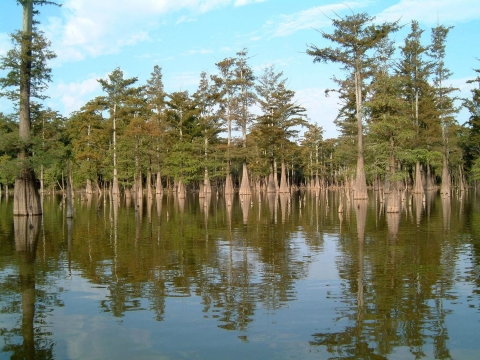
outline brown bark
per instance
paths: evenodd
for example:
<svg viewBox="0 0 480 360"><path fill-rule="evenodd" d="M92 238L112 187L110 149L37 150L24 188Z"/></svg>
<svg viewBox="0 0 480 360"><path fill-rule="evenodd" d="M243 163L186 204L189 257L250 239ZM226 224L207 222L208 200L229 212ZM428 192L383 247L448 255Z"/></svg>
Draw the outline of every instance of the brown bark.
<svg viewBox="0 0 480 360"><path fill-rule="evenodd" d="M36 177L32 166L28 163L31 124L30 109L31 65L31 49L32 29L33 7L33 0L22 2L23 10L23 22L21 52L20 77L20 93L19 116L19 136L22 142L22 147L18 154L20 173L15 181L14 194L14 205L13 209L14 215L24 216L42 214L42 210L38 188L36 182Z"/></svg>
<svg viewBox="0 0 480 360"><path fill-rule="evenodd" d="M450 175L448 167L448 162L446 156L444 155L443 159L442 180L441 188L440 193L444 195L445 196L450 196L451 188L451 182Z"/></svg>
<svg viewBox="0 0 480 360"><path fill-rule="evenodd" d="M232 176L229 170L228 170L226 178L225 187L225 195L230 195L234 193L233 183Z"/></svg>
<svg viewBox="0 0 480 360"><path fill-rule="evenodd" d="M243 161L243 167L242 180L239 192L239 195L251 195L251 191L250 186L248 172L246 161Z"/></svg>
<svg viewBox="0 0 480 360"><path fill-rule="evenodd" d="M281 177L280 182L279 193L284 194L284 193L288 193L290 192L287 184L286 175L286 170L284 161L282 161L281 168Z"/></svg>
<svg viewBox="0 0 480 360"><path fill-rule="evenodd" d="M156 180L156 194L162 194L163 192L163 188L161 180L161 174L160 170L157 171Z"/></svg>
<svg viewBox="0 0 480 360"><path fill-rule="evenodd" d="M419 161L416 162L415 171L415 178L414 182L413 191L412 192L416 194L423 194L424 192L424 190L422 180L421 166Z"/></svg>
<svg viewBox="0 0 480 360"><path fill-rule="evenodd" d="M147 175L146 181L147 193L147 199L151 200L153 199L152 182L152 177L151 170L148 170Z"/></svg>

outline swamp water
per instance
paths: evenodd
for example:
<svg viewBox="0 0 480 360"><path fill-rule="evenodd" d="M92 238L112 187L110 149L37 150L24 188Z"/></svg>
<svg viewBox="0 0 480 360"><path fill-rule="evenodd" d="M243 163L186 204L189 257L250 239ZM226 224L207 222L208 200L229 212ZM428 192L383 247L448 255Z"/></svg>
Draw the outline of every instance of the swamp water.
<svg viewBox="0 0 480 360"><path fill-rule="evenodd" d="M399 214L387 214L377 194L370 193L370 201L351 202L340 192L296 192L292 196L210 197L201 200L194 193L181 200L170 194L137 204L121 200L119 205L98 198L76 199L74 220L65 219L65 210L58 198L45 196L43 217L30 218L12 217L13 198L2 197L0 204L0 359L308 359L412 359L416 358L477 359L480 355L480 195L473 192L445 200L435 193L409 199ZM341 201L345 212L337 213Z"/></svg>

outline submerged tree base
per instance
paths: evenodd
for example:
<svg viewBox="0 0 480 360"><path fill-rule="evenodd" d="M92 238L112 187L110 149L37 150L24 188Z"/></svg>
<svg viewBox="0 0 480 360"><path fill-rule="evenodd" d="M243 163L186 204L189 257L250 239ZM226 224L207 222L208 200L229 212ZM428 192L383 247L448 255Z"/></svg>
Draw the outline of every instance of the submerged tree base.
<svg viewBox="0 0 480 360"><path fill-rule="evenodd" d="M19 176L15 179L13 214L17 216L42 215L42 208L39 194L33 171L30 170Z"/></svg>

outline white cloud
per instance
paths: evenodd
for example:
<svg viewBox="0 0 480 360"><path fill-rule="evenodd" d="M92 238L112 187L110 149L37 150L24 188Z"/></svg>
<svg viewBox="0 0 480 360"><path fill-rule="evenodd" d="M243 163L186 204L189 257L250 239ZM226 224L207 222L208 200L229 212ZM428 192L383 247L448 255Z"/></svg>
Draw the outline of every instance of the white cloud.
<svg viewBox="0 0 480 360"><path fill-rule="evenodd" d="M264 0L235 0L234 6L238 7L243 6L254 3L260 3L266 1Z"/></svg>
<svg viewBox="0 0 480 360"><path fill-rule="evenodd" d="M62 83L58 84L53 91L54 95L51 95L52 98L58 98L63 105L64 109L64 115L67 115L74 111L76 111L95 95L93 94L100 90L100 85L97 80L100 77L92 74L89 78L79 83L67 83L69 84Z"/></svg>
<svg viewBox="0 0 480 360"><path fill-rule="evenodd" d="M282 15L278 24L274 24L270 21L265 24L265 26L273 37L279 37L291 35L293 33L303 29L319 28L331 25L331 20L328 18L342 12L348 11L368 5L368 1L352 1L348 2L319 6L308 9L289 15Z"/></svg>
<svg viewBox="0 0 480 360"><path fill-rule="evenodd" d="M203 55L208 54L213 52L213 50L207 49L201 48L203 49L194 49L190 50L185 54L192 55L199 54Z"/></svg>
<svg viewBox="0 0 480 360"><path fill-rule="evenodd" d="M438 23L466 22L475 19L480 19L480 1L476 0L400 0L398 3L386 9L376 16L378 21L395 21L401 18L402 22L407 22L415 19L423 23L434 25Z"/></svg>
<svg viewBox="0 0 480 360"><path fill-rule="evenodd" d="M163 15L184 10L194 15L201 14L228 5L240 6L260 0L146 0L140 1L124 0L65 0L64 4L61 9L63 18L51 17L43 27L48 38L52 40L53 49L58 56L57 63L82 60L86 57L96 57L101 55L118 53L123 46L132 46L143 41L150 41L149 32L161 26L164 22ZM182 14L176 23L195 21L195 17Z"/></svg>
<svg viewBox="0 0 480 360"><path fill-rule="evenodd" d="M194 18L185 16L186 15L182 15L176 22L176 25L183 23L194 22L198 21Z"/></svg>

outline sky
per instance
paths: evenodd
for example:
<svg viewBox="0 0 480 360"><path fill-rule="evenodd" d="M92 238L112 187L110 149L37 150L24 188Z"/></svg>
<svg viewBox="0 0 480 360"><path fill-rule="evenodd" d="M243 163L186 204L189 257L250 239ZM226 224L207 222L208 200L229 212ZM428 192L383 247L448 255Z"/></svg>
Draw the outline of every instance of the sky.
<svg viewBox="0 0 480 360"><path fill-rule="evenodd" d="M465 81L475 77L474 69L480 68L480 0L474 0L270 0L56 0L62 7L48 5L39 7L39 26L51 42L51 48L58 57L50 62L53 78L46 93L49 97L43 104L67 116L91 99L103 93L97 79L104 78L118 66L126 78L137 77L139 86L146 83L156 65L161 67L166 92L189 90L191 94L197 89L201 71L211 75L217 73L216 63L234 55L245 47L248 51L250 65L258 77L267 66L273 65L287 77L287 87L295 92L295 101L306 108L309 121L324 127L324 138L336 137L338 133L333 122L337 114L338 100L334 94L326 97L323 91L336 87L331 79L345 75L337 64L313 64L313 58L305 53L310 44L320 47L332 46L320 33L332 31L331 18L365 12L375 17L375 22L398 21L405 26L391 37L400 47L410 30L411 20L417 20L424 31L422 40L425 45L430 44L431 28L438 24L453 26L447 39L446 66L453 74L448 82L459 89L455 95L468 98L470 86ZM16 0L0 0L0 54L4 54L11 46L9 34L21 28L23 10ZM6 99L0 99L0 112L11 113L11 106ZM460 111L458 121L463 124L468 118L468 112Z"/></svg>

